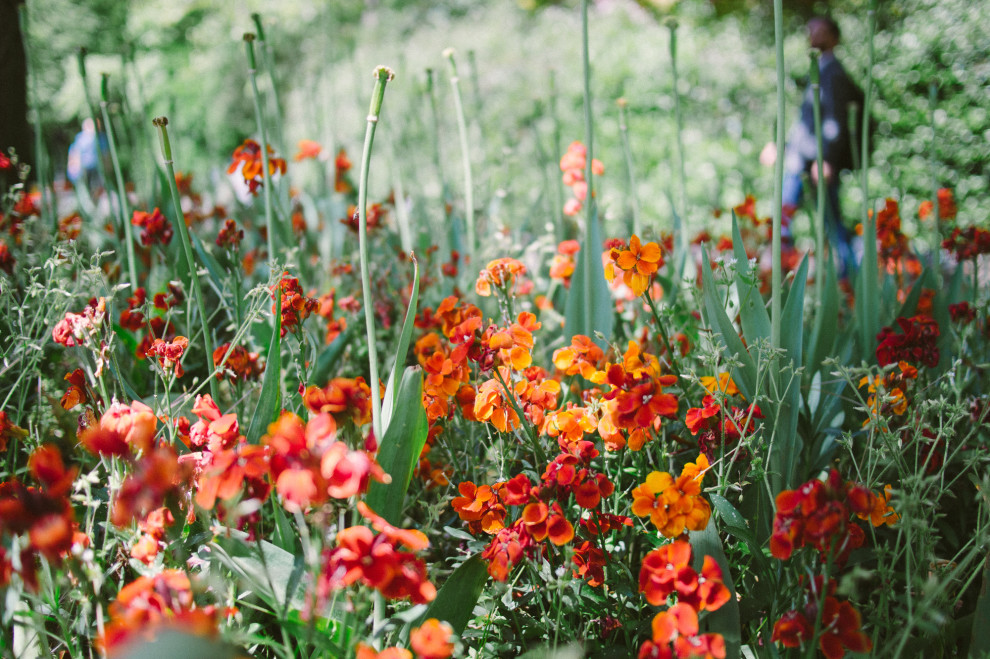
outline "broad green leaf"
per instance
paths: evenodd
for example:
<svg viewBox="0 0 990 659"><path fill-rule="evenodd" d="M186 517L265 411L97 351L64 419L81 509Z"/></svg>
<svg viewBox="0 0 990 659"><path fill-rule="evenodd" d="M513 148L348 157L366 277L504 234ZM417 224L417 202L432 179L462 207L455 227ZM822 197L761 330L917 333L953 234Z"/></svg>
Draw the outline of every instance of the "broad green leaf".
<svg viewBox="0 0 990 659"><path fill-rule="evenodd" d="M858 333L859 358L869 360L876 348L876 336L880 329L879 308L879 270L876 250L872 247L876 244L877 235L875 221L871 220L864 224L863 244L865 248L856 284L855 314Z"/></svg>
<svg viewBox="0 0 990 659"><path fill-rule="evenodd" d="M189 233L192 244L199 257L200 261L204 264L216 290L221 291L225 290L222 277L223 269L214 256L204 248L203 244L195 233L190 231Z"/></svg>
<svg viewBox="0 0 990 659"><path fill-rule="evenodd" d="M740 612L732 576L715 524L714 518L710 518L705 530L689 532L689 538L693 551L693 567L700 573L705 556L711 556L721 568L723 582L730 592L730 598L724 605L714 612L709 612L701 619L701 631L722 634L726 645L726 659L739 659L741 642Z"/></svg>
<svg viewBox="0 0 990 659"><path fill-rule="evenodd" d="M725 498L717 494L711 494L710 499L722 523L722 529L746 543L750 551L758 576L762 579L771 580L775 578L770 565L753 533L742 514Z"/></svg>
<svg viewBox="0 0 990 659"><path fill-rule="evenodd" d="M604 277L604 271L601 260L602 237L596 208L595 208L579 253L565 309L565 321L564 334L565 342L569 343L571 338L576 335L588 336L603 349L607 348L606 340L612 336L614 313L614 305L608 285ZM606 339L597 338L596 333L601 333Z"/></svg>
<svg viewBox="0 0 990 659"><path fill-rule="evenodd" d="M275 294L275 320L267 354L264 377L260 397L255 412L251 420L246 437L249 443L257 444L269 426L274 421L280 409L281 399L281 294Z"/></svg>
<svg viewBox="0 0 990 659"><path fill-rule="evenodd" d="M397 374L404 367L414 326L414 322L418 304L419 282L419 270L418 263L413 254L412 259L414 270L414 275L409 304L405 316L397 347L392 369L390 373L386 389L382 412L382 431L386 433L394 410L398 402L398 389L396 388Z"/></svg>
<svg viewBox="0 0 990 659"><path fill-rule="evenodd" d="M436 597L423 615L424 620L434 618L447 622L458 635L462 633L473 616L473 610L489 577L486 562L478 555L474 555L457 567L438 592Z"/></svg>
<svg viewBox="0 0 990 659"><path fill-rule="evenodd" d="M519 656L519 659L582 659L586 656L582 646L578 643L564 644L555 648L551 645L546 645L529 650L524 654Z"/></svg>
<svg viewBox="0 0 990 659"><path fill-rule="evenodd" d="M774 416L774 429L775 441L770 459L771 472L775 475L773 491L793 486L798 459L801 455L802 439L797 430L800 411L800 391L801 379L797 371L802 362L803 318L804 297L808 266L808 258L806 254L796 273L782 312L781 347L786 351L776 372L778 391L781 396L778 412Z"/></svg>
<svg viewBox="0 0 990 659"><path fill-rule="evenodd" d="M248 654L219 641L207 637L194 635L172 630L166 630L159 633L151 640L141 641L128 645L118 656L122 659L175 659L180 657L184 659L245 659Z"/></svg>
<svg viewBox="0 0 990 659"><path fill-rule="evenodd" d="M301 609L305 603L298 587L302 573L306 568L303 555L295 555L264 540L250 543L238 538L219 536L211 546L211 554L241 579L274 611L286 609Z"/></svg>
<svg viewBox="0 0 990 659"><path fill-rule="evenodd" d="M839 314L838 303L840 292L838 287L834 265L831 259L824 259L824 268L819 266L816 271L816 277L821 275L824 269L825 281L822 290L824 299L817 301L821 304L816 312L811 336L805 358L805 365L811 375L818 373L824 359L831 355L838 333L838 318Z"/></svg>
<svg viewBox="0 0 990 659"><path fill-rule="evenodd" d="M714 493L710 495L710 500L721 518L725 524L746 529L746 522L742 515L735 509L729 501L720 495Z"/></svg>
<svg viewBox="0 0 990 659"><path fill-rule="evenodd" d="M727 349L727 356L734 356L742 364L741 368L734 369L733 378L744 397L748 400L753 400L756 393L757 376L755 363L736 331L726 312L715 285L707 252L702 249L702 276L704 309L710 328L721 337L723 346Z"/></svg>
<svg viewBox="0 0 990 659"><path fill-rule="evenodd" d="M399 525L407 490L427 437L428 425L422 402L423 375L420 366L412 366L405 369L399 389L395 412L380 444L377 460L392 480L388 483L372 482L366 497L367 504L378 514L394 525Z"/></svg>
<svg viewBox="0 0 990 659"><path fill-rule="evenodd" d="M735 281L740 307L740 317L744 337L749 345L755 345L758 339L769 339L771 335L771 321L756 279L751 271L736 217L733 210L732 219L733 250L736 261L735 267L736 271Z"/></svg>
<svg viewBox="0 0 990 659"><path fill-rule="evenodd" d="M990 556L983 563L981 585L974 615L969 655L971 657L984 657L990 655L990 636L987 632L990 627Z"/></svg>

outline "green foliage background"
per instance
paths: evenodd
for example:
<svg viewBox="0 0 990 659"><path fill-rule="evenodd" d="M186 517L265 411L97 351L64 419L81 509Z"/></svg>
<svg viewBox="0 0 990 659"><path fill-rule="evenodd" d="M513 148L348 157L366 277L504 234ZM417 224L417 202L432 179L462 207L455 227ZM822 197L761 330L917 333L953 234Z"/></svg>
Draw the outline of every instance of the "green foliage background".
<svg viewBox="0 0 990 659"><path fill-rule="evenodd" d="M572 139L582 139L578 13L572 3L344 1L324 4L290 0L277 3L165 0L29 0L29 48L47 145L57 164L86 109L76 62L77 48L87 47L92 95L101 72L108 72L129 124L131 141L148 146L134 157L154 158L150 117L169 116L179 169L217 177L234 147L255 131L241 35L254 29L250 12L262 11L281 93L289 156L297 139L308 138L357 154L373 66L386 63L397 71L382 132L395 147L396 171L410 188L435 196L444 174L432 166L432 128L425 91L427 68L433 68L441 121L443 165L448 178L456 180L458 151L443 48L457 48L472 131L482 201L494 223L540 227L555 214L551 192L557 157ZM630 103L630 134L645 222L658 229L672 226L668 195L677 171L667 16L678 18L678 54L687 156L689 226L728 233L728 219L713 221L709 209L732 206L754 192L768 216L772 173L758 164L756 156L774 132L772 27L767 3L610 0L596 3L591 40L598 154L609 168L601 189L606 225L630 213L615 100L623 95ZM990 68L983 45L990 18L988 5L961 0L898 0L880 2L874 114L880 127L870 179L871 197L898 196L908 233L919 232L913 218L918 203L932 194L928 83L939 83L935 152L937 185L955 187L963 224L989 221L990 119L986 105ZM802 23L818 5L787 3L788 122L795 118L808 67ZM865 79L866 0L830 3L844 33L839 55L856 80ZM858 222L859 180L846 182L847 219ZM555 144L550 96L554 94L561 144ZM376 177L380 195L387 194L391 177ZM314 173L297 167L298 181Z"/></svg>

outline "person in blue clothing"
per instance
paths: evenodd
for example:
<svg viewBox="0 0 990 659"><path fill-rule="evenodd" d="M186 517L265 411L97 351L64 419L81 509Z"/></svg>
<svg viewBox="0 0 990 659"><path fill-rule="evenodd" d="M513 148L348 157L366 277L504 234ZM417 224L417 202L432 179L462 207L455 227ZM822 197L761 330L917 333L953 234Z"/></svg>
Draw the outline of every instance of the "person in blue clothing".
<svg viewBox="0 0 990 659"><path fill-rule="evenodd" d="M82 124L82 129L76 136L69 148L68 155L66 176L72 184L84 183L91 194L102 184L99 177L99 169L100 147L106 147L105 136L98 135L94 121L90 118L85 118ZM96 144L99 139L101 144Z"/></svg>
<svg viewBox="0 0 990 659"><path fill-rule="evenodd" d="M823 171L818 173L812 89L807 89L802 103L799 120L791 128L785 153L782 199L783 211L783 232L786 240L790 239L789 223L802 200L805 176L809 177L815 190L820 175L824 178L826 198L825 211L826 234L832 250L839 262L840 277L846 277L854 266L850 232L843 223L839 201L840 171L854 168L852 135L857 133L850 124L850 106L858 105L857 117L862 117L864 94L857 84L852 80L833 53L841 38L839 26L833 19L825 16L816 16L808 21L807 28L810 46L820 51L819 65L823 152Z"/></svg>

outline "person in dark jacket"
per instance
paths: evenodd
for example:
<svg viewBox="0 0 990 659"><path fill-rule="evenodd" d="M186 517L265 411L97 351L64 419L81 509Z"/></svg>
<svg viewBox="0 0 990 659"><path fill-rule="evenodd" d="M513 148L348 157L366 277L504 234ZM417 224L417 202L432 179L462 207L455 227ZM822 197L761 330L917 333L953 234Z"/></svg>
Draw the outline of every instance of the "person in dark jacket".
<svg viewBox="0 0 990 659"><path fill-rule="evenodd" d="M856 104L861 110L864 103L864 93L849 76L833 52L840 40L840 31L836 21L824 16L815 16L807 24L810 46L819 50L820 92L823 150L823 172L817 172L817 151L814 121L812 87L807 88L801 107L800 119L791 129L785 154L782 202L783 206L784 234L789 238L789 221L800 204L803 194L804 175L808 175L816 187L820 173L825 179L826 203L825 214L826 232L833 251L838 256L841 276L846 276L854 263L849 232L842 220L839 199L840 170L854 168L853 150L850 121L850 106Z"/></svg>
<svg viewBox="0 0 990 659"><path fill-rule="evenodd" d="M19 25L18 6L23 4L23 0L0 0L0 91L0 153L7 157L10 148L16 152L20 163L29 165L33 164L31 132L28 123L27 88L27 64L24 44ZM8 177L8 184L16 181L16 176ZM31 171L28 177L33 178L35 172ZM4 172L0 172L0 177L4 176Z"/></svg>

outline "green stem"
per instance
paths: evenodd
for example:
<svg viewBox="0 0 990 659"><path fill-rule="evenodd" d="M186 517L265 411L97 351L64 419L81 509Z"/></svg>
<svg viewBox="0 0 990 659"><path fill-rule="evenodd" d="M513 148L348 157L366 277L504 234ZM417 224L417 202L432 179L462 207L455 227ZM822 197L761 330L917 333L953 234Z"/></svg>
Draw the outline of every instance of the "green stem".
<svg viewBox="0 0 990 659"><path fill-rule="evenodd" d="M36 175L36 179L42 194L42 210L45 223L57 231L57 211L55 201L55 195L43 142L43 130L38 102L37 75L31 75L34 65L32 56L33 52L28 46L28 20L26 4L17 4L20 31L24 40L25 54L30 80L29 110L34 129L34 166Z"/></svg>
<svg viewBox="0 0 990 659"><path fill-rule="evenodd" d="M593 181L593 157L594 149L592 111L592 101L590 79L590 58L588 8L589 0L582 0L582 48L583 94L586 151L585 178L587 185L585 208L586 213L585 232L581 247L589 253L602 249L600 245L590 245L589 238L596 233L592 231L592 224L597 221ZM584 318L583 327L590 328L594 327L592 305L586 301L581 305ZM583 267L583 291L592 291L592 267Z"/></svg>
<svg viewBox="0 0 990 659"><path fill-rule="evenodd" d="M941 258L940 209L938 199L938 178L936 154L936 132L935 111L937 106L938 92L938 82L934 79L929 86L929 116L931 128L930 171L931 172L932 200L933 205L932 216L932 237L933 241L932 252L932 268L935 276L936 290L940 290L942 285Z"/></svg>
<svg viewBox="0 0 990 659"><path fill-rule="evenodd" d="M369 361L369 384L371 392L373 431L379 442L382 438L381 415L381 402L375 334L374 313L369 274L367 236L367 184L372 146L387 83L395 77L392 70L381 65L375 71L375 86L372 95L368 117L360 172L358 201L359 221L359 247L363 302L365 314Z"/></svg>
<svg viewBox="0 0 990 659"><path fill-rule="evenodd" d="M444 50L444 56L448 59L451 75L450 80L453 91L464 173L465 185L465 219L467 235L467 244L465 264L475 266L475 236L473 186L467 126L465 117L453 49ZM465 267L465 272L469 272L469 268Z"/></svg>
<svg viewBox="0 0 990 659"><path fill-rule="evenodd" d="M667 23L670 33L669 45L671 60L671 67L676 128L676 143L678 155L678 173L679 192L678 207L675 214L674 227L675 238L680 255L675 260L679 267L683 269L688 248L687 234L684 225L687 204L685 159L683 141L683 122L679 91L679 80L677 66L677 21L672 19ZM683 270L677 273L678 279L683 275Z"/></svg>
<svg viewBox="0 0 990 659"><path fill-rule="evenodd" d="M864 95L864 106L861 113L861 172L862 216L864 223L864 243L862 271L864 276L874 277L877 273L876 232L876 217L870 217L869 180L869 126L871 101L873 90L873 71L875 59L874 38L876 30L876 13L878 0L871 0L868 12L868 62ZM878 323L875 311L879 308L879 289L876 283L864 281L862 290L864 307L869 313L862 320L868 323L864 350L871 353L874 349Z"/></svg>
<svg viewBox="0 0 990 659"><path fill-rule="evenodd" d="M253 100L260 143L263 167L263 192L268 252L268 261L270 265L274 262L276 245L275 238L275 228L273 220L272 195L272 187L268 151L268 142L264 122L260 94L257 83L257 77L256 60L253 45L256 36L246 32L244 39L249 68L248 73L251 84Z"/></svg>
<svg viewBox="0 0 990 659"><path fill-rule="evenodd" d="M185 258L191 289L196 302L200 318L206 360L208 365L212 362L213 344L211 335L199 277L188 230L182 213L180 200L176 182L170 142L167 130L168 121L166 117L160 117L153 120L154 125L158 128L161 142L162 153L175 214L174 222L178 230ZM207 373L211 394L214 400L219 400L219 391L213 369L208 366Z"/></svg>
<svg viewBox="0 0 990 659"><path fill-rule="evenodd" d="M128 216L130 212L127 200L125 184L117 152L115 136L109 113L108 74L103 74L101 85L101 110L108 141L110 154L117 186L119 221L123 227L126 253L128 262L128 276L133 290L138 287L134 249L133 231Z"/></svg>
<svg viewBox="0 0 990 659"><path fill-rule="evenodd" d="M825 184L823 154L823 146L820 92L819 52L813 49L810 53L810 69L816 149L816 157L818 177L817 186L817 201L815 225L815 234L816 240L815 253L817 261L815 277L815 302L820 305L823 297L825 266L824 233L825 193ZM832 176L838 176L838 172L833 172Z"/></svg>
<svg viewBox="0 0 990 659"><path fill-rule="evenodd" d="M279 153L284 154L286 153L281 117L281 110L282 106L277 84L276 82L270 43L266 38L261 15L253 12L251 16L254 23L265 69L267 70L272 93L272 98L274 105L274 117L276 144Z"/></svg>
<svg viewBox="0 0 990 659"><path fill-rule="evenodd" d="M785 107L784 98L784 62L782 0L774 0L774 22L776 53L777 93L776 146L778 156L775 161L774 184L774 197L772 211L772 247L771 298L771 345L775 350L781 348L782 278L781 255L782 186L783 178L783 156L785 147L784 118Z"/></svg>
<svg viewBox="0 0 990 659"><path fill-rule="evenodd" d="M552 123L552 149L554 168L554 192L556 202L553 215L557 232L557 242L562 242L570 237L567 219L563 213L564 201L563 183L561 173L558 165L562 152L560 122L557 110L557 100L555 76L555 72L552 68L549 72L549 112Z"/></svg>
<svg viewBox="0 0 990 659"><path fill-rule="evenodd" d="M629 197L631 205L633 222L632 233L641 237L640 211L637 193L637 183L628 133L626 110L628 103L623 97L617 100L620 118L619 123L623 150L626 162L629 187Z"/></svg>

